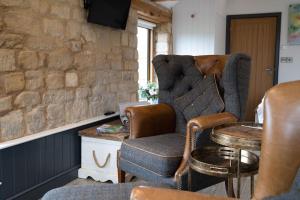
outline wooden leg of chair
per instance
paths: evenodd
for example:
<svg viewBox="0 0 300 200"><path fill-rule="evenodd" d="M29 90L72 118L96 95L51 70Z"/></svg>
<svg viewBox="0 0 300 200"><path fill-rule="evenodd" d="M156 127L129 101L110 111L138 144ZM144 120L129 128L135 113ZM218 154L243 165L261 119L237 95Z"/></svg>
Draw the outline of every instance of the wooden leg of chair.
<svg viewBox="0 0 300 200"><path fill-rule="evenodd" d="M118 182L120 183L124 183L125 181L125 172L119 169L118 170Z"/></svg>

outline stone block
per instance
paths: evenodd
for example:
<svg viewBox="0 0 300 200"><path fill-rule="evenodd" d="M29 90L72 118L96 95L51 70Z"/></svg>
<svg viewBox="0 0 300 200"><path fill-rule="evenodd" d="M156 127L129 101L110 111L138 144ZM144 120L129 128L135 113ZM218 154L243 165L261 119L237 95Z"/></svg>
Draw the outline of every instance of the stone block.
<svg viewBox="0 0 300 200"><path fill-rule="evenodd" d="M137 50L135 50L134 56L134 60L138 60L139 59L139 55Z"/></svg>
<svg viewBox="0 0 300 200"><path fill-rule="evenodd" d="M41 100L39 92L27 91L23 91L25 92L21 92L16 98L14 102L14 104L20 108L27 107L29 107L37 105L41 102Z"/></svg>
<svg viewBox="0 0 300 200"><path fill-rule="evenodd" d="M95 97L99 97L103 96L106 92L106 88L105 86L101 84L102 85L98 85L92 88L92 96Z"/></svg>
<svg viewBox="0 0 300 200"><path fill-rule="evenodd" d="M133 34L130 34L129 39L129 46L133 48L136 48L137 46L137 36Z"/></svg>
<svg viewBox="0 0 300 200"><path fill-rule="evenodd" d="M135 54L135 49L133 48L123 48L122 50L122 54L123 58L129 60L134 58Z"/></svg>
<svg viewBox="0 0 300 200"><path fill-rule="evenodd" d="M16 69L15 56L15 52L14 50L4 49L0 49L0 72L4 72L17 70Z"/></svg>
<svg viewBox="0 0 300 200"><path fill-rule="evenodd" d="M30 70L33 69L37 69L39 67L38 62L38 56L36 52L32 51L21 51L19 54L18 58L18 62L20 66L24 69Z"/></svg>
<svg viewBox="0 0 300 200"><path fill-rule="evenodd" d="M169 41L169 36L168 38L169 34L167 33L158 33L157 36L157 41L160 42L168 43Z"/></svg>
<svg viewBox="0 0 300 200"><path fill-rule="evenodd" d="M16 73L11 73L2 75L0 78L0 82L2 83L2 87L3 87L5 92L8 93L15 92L23 90L24 86L25 86L25 82L24 75L22 72L14 72Z"/></svg>
<svg viewBox="0 0 300 200"><path fill-rule="evenodd" d="M119 31L112 31L110 35L111 42L112 46L117 46L117 47L121 46L121 32Z"/></svg>
<svg viewBox="0 0 300 200"><path fill-rule="evenodd" d="M96 74L94 70L83 70L85 71L80 71L82 72L78 74L79 78L79 85L84 86L91 86L95 84L97 78L98 80L98 77L96 77Z"/></svg>
<svg viewBox="0 0 300 200"><path fill-rule="evenodd" d="M50 37L46 35L41 35L38 37L28 37L26 41L25 40L25 44L29 49L39 51L47 51L60 48L64 46L63 40L56 38Z"/></svg>
<svg viewBox="0 0 300 200"><path fill-rule="evenodd" d="M121 42L122 46L128 46L129 44L129 36L127 32L123 32L122 35Z"/></svg>
<svg viewBox="0 0 300 200"><path fill-rule="evenodd" d="M47 1L42 1L40 0L39 3L39 11L41 14L45 14L49 11L50 7L49 2Z"/></svg>
<svg viewBox="0 0 300 200"><path fill-rule="evenodd" d="M71 21L67 23L66 30L66 35L68 38L75 39L79 39L81 35L82 31L82 29L80 28L82 28L80 23Z"/></svg>
<svg viewBox="0 0 300 200"><path fill-rule="evenodd" d="M38 66L41 67L45 67L46 66L46 62L47 54L43 52L39 52L38 55Z"/></svg>
<svg viewBox="0 0 300 200"><path fill-rule="evenodd" d="M81 8L74 8L72 11L72 19L77 21L80 22L84 22L86 19L86 17L83 9Z"/></svg>
<svg viewBox="0 0 300 200"><path fill-rule="evenodd" d="M68 49L58 49L60 50L52 51L48 56L48 68L53 69L62 70L66 70L72 67L73 59L73 57L71 53Z"/></svg>
<svg viewBox="0 0 300 200"><path fill-rule="evenodd" d="M65 4L62 4L56 3L52 5L50 11L51 14L63 19L70 19L70 6L67 4L63 5Z"/></svg>
<svg viewBox="0 0 300 200"><path fill-rule="evenodd" d="M21 110L17 110L7 114L0 118L0 122L1 136L2 141L12 140L13 139L21 137L24 135L24 121L23 114Z"/></svg>
<svg viewBox="0 0 300 200"><path fill-rule="evenodd" d="M73 89L69 89L65 91L65 102L70 102L75 100L75 90Z"/></svg>
<svg viewBox="0 0 300 200"><path fill-rule="evenodd" d="M64 104L49 104L47 108L47 116L48 128L55 128L64 125L65 121L65 111Z"/></svg>
<svg viewBox="0 0 300 200"><path fill-rule="evenodd" d="M29 12L25 9L21 10L17 10L11 9L4 16L4 21L8 30L15 32L24 33L31 35L37 36L40 35L41 31L41 27L40 22L36 19L40 16L35 15L34 12Z"/></svg>
<svg viewBox="0 0 300 200"><path fill-rule="evenodd" d="M127 70L137 70L138 68L138 62L136 61L125 61L124 64L124 69Z"/></svg>
<svg viewBox="0 0 300 200"><path fill-rule="evenodd" d="M114 111L117 110L118 104L117 102L118 98L117 100L117 95L114 93L107 93L103 95L103 102L102 107L103 105L104 112L110 111Z"/></svg>
<svg viewBox="0 0 300 200"><path fill-rule="evenodd" d="M0 32L4 30L5 25L4 22L2 21L2 19L0 19ZM1 45L0 46L1 47ZM1 43L0 43L1 44Z"/></svg>
<svg viewBox="0 0 300 200"><path fill-rule="evenodd" d="M25 88L28 90L35 90L40 89L44 87L44 76L43 71L39 70L37 71L26 71L25 74L26 84Z"/></svg>
<svg viewBox="0 0 300 200"><path fill-rule="evenodd" d="M69 44L69 47L71 51L76 53L81 51L82 49L82 41L80 40L71 40Z"/></svg>
<svg viewBox="0 0 300 200"><path fill-rule="evenodd" d="M67 72L65 75L65 86L68 87L77 87L78 85L78 76L76 72Z"/></svg>
<svg viewBox="0 0 300 200"><path fill-rule="evenodd" d="M75 66L76 64L79 69L85 69L92 68L96 67L96 60L95 53L91 51L84 51L75 55L75 62L74 60Z"/></svg>
<svg viewBox="0 0 300 200"><path fill-rule="evenodd" d="M5 112L12 110L13 106L12 108L12 96L6 96L8 97L4 97L0 98L0 113Z"/></svg>
<svg viewBox="0 0 300 200"><path fill-rule="evenodd" d="M7 7L14 6L22 6L20 7L27 5L25 1L23 0L1 0L0 3L0 5L7 6Z"/></svg>
<svg viewBox="0 0 300 200"><path fill-rule="evenodd" d="M56 19L44 19L43 22L43 27L44 33L48 34L55 37L61 37L61 39L64 35L64 26L62 22Z"/></svg>
<svg viewBox="0 0 300 200"><path fill-rule="evenodd" d="M56 71L58 72L48 72L46 79L46 85L48 89L60 89L64 87L65 77L64 78L64 73L62 72Z"/></svg>
<svg viewBox="0 0 300 200"><path fill-rule="evenodd" d="M97 43L98 41L100 48L101 46L101 51L104 53L110 53L112 48L111 40L110 35L110 31L106 29L102 29L104 30L101 30L99 34L96 36L98 36L97 39Z"/></svg>
<svg viewBox="0 0 300 200"><path fill-rule="evenodd" d="M110 65L108 59L107 60L107 55L103 53L100 53L96 54L96 68L99 69L110 69Z"/></svg>
<svg viewBox="0 0 300 200"><path fill-rule="evenodd" d="M97 42L97 39L96 34L94 30L94 25L90 24L85 24L87 23L83 24L81 29L82 31L82 35L84 39L88 42Z"/></svg>
<svg viewBox="0 0 300 200"><path fill-rule="evenodd" d="M77 88L76 91L76 99L85 99L91 95L91 89L87 87L83 87L81 88Z"/></svg>
<svg viewBox="0 0 300 200"><path fill-rule="evenodd" d="M43 96L42 100L43 104L63 104L65 102L66 96L65 97L66 93L65 90L61 89L59 90L49 90L44 93Z"/></svg>
<svg viewBox="0 0 300 200"><path fill-rule="evenodd" d="M23 48L23 35L19 34L3 33L1 34L0 35L0 48L7 49L12 49L10 48L19 49ZM0 21L0 26L1 26L1 22ZM0 32L1 30L1 28L0 27Z"/></svg>
<svg viewBox="0 0 300 200"><path fill-rule="evenodd" d="M126 81L130 81L134 80L134 73L129 71L123 71L122 74L122 80Z"/></svg>
<svg viewBox="0 0 300 200"><path fill-rule="evenodd" d="M72 123L80 121L86 119L88 115L88 101L86 100L77 100L73 102L66 103L65 108L65 119L66 123Z"/></svg>
<svg viewBox="0 0 300 200"><path fill-rule="evenodd" d="M89 105L89 117L96 117L102 115L103 115L104 110L103 107L102 101L92 101L94 102L90 102Z"/></svg>
<svg viewBox="0 0 300 200"><path fill-rule="evenodd" d="M121 59L119 60L111 60L111 69L121 70L123 66L122 64L122 60Z"/></svg>
<svg viewBox="0 0 300 200"><path fill-rule="evenodd" d="M25 119L27 130L27 134L32 134L40 132L40 131L44 130L44 129L46 125L45 111L44 107L40 106L36 108L35 108L31 111L27 113L26 112Z"/></svg>

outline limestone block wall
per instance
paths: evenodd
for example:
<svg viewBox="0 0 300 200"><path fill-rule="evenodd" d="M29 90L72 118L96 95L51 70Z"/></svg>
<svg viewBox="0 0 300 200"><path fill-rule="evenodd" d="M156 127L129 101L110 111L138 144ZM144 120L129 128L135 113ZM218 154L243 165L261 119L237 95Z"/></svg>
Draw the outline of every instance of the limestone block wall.
<svg viewBox="0 0 300 200"><path fill-rule="evenodd" d="M137 30L137 15L135 11L131 10L126 31L124 31L93 24L87 24L86 19L86 14L82 4L83 0L0 0L0 142L5 141L87 119L101 115L105 112L111 110L116 111L119 102L136 100L138 84L138 65L137 40L136 36Z"/></svg>
<svg viewBox="0 0 300 200"><path fill-rule="evenodd" d="M158 24L156 28L154 30L154 55L165 54L163 55L171 54L173 53L173 49L172 40L173 40L172 33L172 23L165 23L161 24Z"/></svg>

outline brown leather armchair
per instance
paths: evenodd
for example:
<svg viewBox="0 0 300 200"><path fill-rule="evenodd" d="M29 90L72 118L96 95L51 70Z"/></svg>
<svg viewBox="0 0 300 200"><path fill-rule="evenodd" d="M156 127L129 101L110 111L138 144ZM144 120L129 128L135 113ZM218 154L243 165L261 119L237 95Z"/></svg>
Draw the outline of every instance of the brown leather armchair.
<svg viewBox="0 0 300 200"><path fill-rule="evenodd" d="M242 54L213 56L159 56L155 58L153 62L158 78L160 90L159 97L159 104L147 106L130 107L126 109L126 113L129 119L130 135L130 139L123 142L120 152L119 167L124 171L134 175L142 179L173 187L180 189L187 189L187 166L190 153L196 146L196 143L207 140L195 135L209 135L209 130L214 127L223 124L243 119L245 111L250 73L250 58ZM212 74L216 75L225 105L224 112L197 117L189 121L184 121L181 113L174 109L174 98L178 97L191 90L191 85L201 77L210 75ZM195 173L192 185L198 185L193 190L207 187L224 180L202 174ZM159 158L152 158L155 156Z"/></svg>
<svg viewBox="0 0 300 200"><path fill-rule="evenodd" d="M276 196L289 191L295 178L300 166L300 93L300 81L297 81L278 85L270 90L267 94L265 102L264 122L261 155L261 161L259 167L259 173L253 199L261 200L267 197ZM217 197L202 195L197 193L185 192L167 189L141 188L135 188L132 193L131 198L133 200L158 200L162 199L177 200L182 200L186 199L193 200L215 200L230 199L228 198ZM295 193L291 192L288 196L281 199L296 199L296 197L300 197L299 188L295 188ZM300 177L298 174L297 181L299 182Z"/></svg>

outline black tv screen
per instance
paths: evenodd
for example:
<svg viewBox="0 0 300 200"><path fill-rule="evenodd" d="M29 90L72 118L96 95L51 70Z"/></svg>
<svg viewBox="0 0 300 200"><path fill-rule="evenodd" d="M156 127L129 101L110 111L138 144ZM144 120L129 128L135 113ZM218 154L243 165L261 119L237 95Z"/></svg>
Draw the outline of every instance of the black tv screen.
<svg viewBox="0 0 300 200"><path fill-rule="evenodd" d="M87 4L85 5L88 10L88 16L87 21L91 23L95 23L101 25L108 26L120 29L126 29L127 19L128 19L129 11L131 3L131 0L86 0Z"/></svg>

